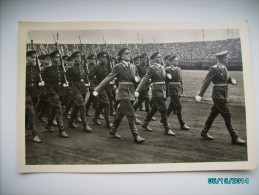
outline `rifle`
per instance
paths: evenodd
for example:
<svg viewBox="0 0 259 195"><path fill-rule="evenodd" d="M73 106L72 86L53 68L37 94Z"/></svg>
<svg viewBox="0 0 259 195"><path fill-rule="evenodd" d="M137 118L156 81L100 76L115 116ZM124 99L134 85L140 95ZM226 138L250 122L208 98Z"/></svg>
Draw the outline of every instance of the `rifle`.
<svg viewBox="0 0 259 195"><path fill-rule="evenodd" d="M85 86L90 86L89 77L88 78L89 72L89 67L88 66L86 57L83 51L83 47L80 36L79 35L80 49L80 50L82 54L81 55L83 59L83 64L86 75L86 82Z"/></svg>
<svg viewBox="0 0 259 195"><path fill-rule="evenodd" d="M53 33L53 36L55 44L56 50L59 52L61 65L64 73L64 77L65 83L64 82L63 87L68 87L69 85L68 81L65 74L66 72L66 71L63 60L61 54L61 53L58 47L58 41L57 43L54 35ZM58 33L57 36L58 38Z"/></svg>
<svg viewBox="0 0 259 195"><path fill-rule="evenodd" d="M150 65L150 61L146 47L144 43L143 39L142 37L142 41L143 49L145 52L147 56L147 65L149 68Z"/></svg>
<svg viewBox="0 0 259 195"><path fill-rule="evenodd" d="M104 47L105 45L105 51L107 52L108 56L107 57L108 63L110 70L110 72L112 72L114 65L111 59L111 55L108 49L107 44L103 36Z"/></svg>
<svg viewBox="0 0 259 195"><path fill-rule="evenodd" d="M41 71L42 71L41 68L39 60L37 53L37 51L36 53L36 66L38 67L39 71L39 77L40 81L39 86L44 86L44 82L42 78ZM29 35L31 43L31 49L35 50L36 51L36 49L34 45L32 38L31 40L30 32Z"/></svg>
<svg viewBox="0 0 259 195"><path fill-rule="evenodd" d="M155 45L158 52L160 52L159 48L156 42L155 38L153 39L155 44ZM162 64L165 68L165 64L163 58L162 59Z"/></svg>

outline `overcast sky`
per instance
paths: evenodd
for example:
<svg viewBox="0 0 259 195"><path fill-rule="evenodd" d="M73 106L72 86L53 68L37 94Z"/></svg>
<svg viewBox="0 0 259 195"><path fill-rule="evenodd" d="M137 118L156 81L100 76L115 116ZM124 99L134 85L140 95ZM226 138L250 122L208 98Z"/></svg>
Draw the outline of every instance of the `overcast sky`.
<svg viewBox="0 0 259 195"><path fill-rule="evenodd" d="M154 38L157 43L165 43L182 42L203 41L220 40L224 40L230 38L239 38L239 30L230 29L232 30L224 29L225 30L220 29L221 30L159 30L82 30L74 31L76 30L56 31L49 30L47 31L29 31L31 37L34 41L34 43L47 43L49 44L54 42L53 35L57 38L57 33L59 34L58 38L58 42L60 43L75 44L79 43L79 35L83 44L103 44L103 36L107 44L134 43L142 43L142 37L145 44L146 43L154 43ZM27 43L31 42L30 41L29 34L27 37Z"/></svg>

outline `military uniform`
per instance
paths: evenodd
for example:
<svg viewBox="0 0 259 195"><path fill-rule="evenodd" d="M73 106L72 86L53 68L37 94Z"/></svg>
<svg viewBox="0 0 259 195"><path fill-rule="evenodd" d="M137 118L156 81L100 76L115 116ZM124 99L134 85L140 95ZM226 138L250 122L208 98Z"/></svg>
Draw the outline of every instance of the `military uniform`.
<svg viewBox="0 0 259 195"><path fill-rule="evenodd" d="M96 79L95 75L91 75L91 73L96 65L95 63L91 62L88 65L89 71L90 75L89 73L89 80L90 84L89 89L90 94L85 106L86 108L86 114L87 116L91 116L91 113L90 115L89 110L92 103L94 109L97 109L98 104L98 100L97 97L96 97L92 94L96 85ZM90 58L96 55L91 54L93 55L88 56L87 60L88 59L92 59Z"/></svg>
<svg viewBox="0 0 259 195"><path fill-rule="evenodd" d="M218 62L217 64L211 67L210 68L208 73L205 78L201 87L200 90L197 95L201 97L203 97L204 93L212 81L213 84L212 97L214 104L211 109L210 115L208 117L205 123L205 125L203 129L202 128L201 136L206 138L209 139L213 139L213 137L208 134L208 132L211 127L213 123L215 118L220 114L224 118L225 124L232 138L232 143L235 144L245 144L245 141L241 140L238 136L235 130L232 126L231 121L231 114L228 105L228 84L237 84L233 80L229 75L226 66ZM225 56L229 52L226 51L216 54L216 57L220 58Z"/></svg>
<svg viewBox="0 0 259 195"><path fill-rule="evenodd" d="M143 102L145 102L145 108L146 110L144 111L149 112L150 110L150 101L148 93L150 84L150 82L147 82L145 86L143 86L143 88L140 93L138 99L138 100L134 105L134 109L135 111L140 107ZM137 67L138 73L141 79L145 76L147 70L147 66L144 64L142 63L138 66Z"/></svg>
<svg viewBox="0 0 259 195"><path fill-rule="evenodd" d="M149 67L147 71L145 76L144 76L136 90L136 92L140 92L146 84L150 78L153 84L152 91L152 104L150 112L147 115L142 126L144 128L147 130L151 131L152 130L148 125L151 119L158 110L161 113L162 121L164 125L165 129L165 134L170 135L175 135L171 130L168 123L166 113L166 108L165 104L166 96L166 88L165 81L166 73L164 67L160 64L155 63ZM157 51L149 58L153 59L160 55Z"/></svg>
<svg viewBox="0 0 259 195"><path fill-rule="evenodd" d="M108 84L115 78L117 78L118 83L119 83L117 96L116 99L120 102L120 106L115 118L110 134L115 136L116 137L120 137L117 133L117 129L119 126L124 116L128 116L127 117L129 123L130 129L134 138L134 142L138 143L142 143L145 139L140 137L138 131L136 127L135 120L134 111L132 103L135 99L134 93L135 89L134 85L136 72L136 67L128 62L124 61L121 62L115 65L112 71L95 89L95 91L99 92L102 88ZM127 48L124 48L119 51L118 55L121 56L125 54L127 56L126 52L129 51Z"/></svg>
<svg viewBox="0 0 259 195"><path fill-rule="evenodd" d="M106 122L106 124L107 128L111 128L110 109L110 103L109 99L108 94L110 91L106 88L110 88L109 87L105 87L105 88L99 90L98 98L99 102L98 106L96 110L95 115L93 119L93 122L98 125L101 124L98 120L98 118L103 109L104 109L104 115ZM94 67L90 73L91 77L94 77L95 75L96 81L96 85L100 84L106 77L110 72L108 65L109 64L107 64L103 62L99 62L99 64L95 66ZM102 52L101 51L100 55L106 55L106 53ZM99 55L98 53L98 57L99 59Z"/></svg>
<svg viewBox="0 0 259 195"><path fill-rule="evenodd" d="M74 122L77 116L78 110L80 113L81 120L85 132L92 132L92 129L88 126L86 118L85 105L84 99L86 95L87 91L86 83L85 83L87 75L84 69L79 63L75 63L74 66L70 67L67 71L66 76L71 86L72 92L72 97L74 104L74 105L69 122L69 126L71 127L75 127L76 129L77 125Z"/></svg>
<svg viewBox="0 0 259 195"><path fill-rule="evenodd" d="M166 68L166 74L171 76L170 80L168 77L166 80L168 93L167 93L171 100L167 111L167 117L169 117L169 116L173 110L176 112L178 120L180 124L180 128L183 130L189 130L189 128L185 123L182 116L182 105L180 101L180 99L183 93L182 80L181 68L173 65L170 66ZM169 61L173 60L178 56L172 56L169 60Z"/></svg>
<svg viewBox="0 0 259 195"><path fill-rule="evenodd" d="M47 95L48 95L50 99L51 111L50 115L48 117L46 128L51 132L55 130L51 127L53 121L56 115L57 124L58 124L60 138L61 137L67 138L68 136L64 130L64 126L62 116L62 110L61 99L65 92L63 85L65 83L64 74L63 70L60 64L52 64L52 66L46 67L43 76L47 90ZM51 58L55 58L55 56L56 56L60 57L58 52L56 51L55 51L50 54Z"/></svg>
<svg viewBox="0 0 259 195"><path fill-rule="evenodd" d="M39 74L40 72L37 66L27 65L26 68L26 100L25 104L26 114L28 121L29 126L32 133L33 138L34 138L39 135L38 134L36 128L36 122L35 109L34 109L38 99L38 97L40 93L39 83L40 81ZM41 140L33 140L36 142L41 142Z"/></svg>

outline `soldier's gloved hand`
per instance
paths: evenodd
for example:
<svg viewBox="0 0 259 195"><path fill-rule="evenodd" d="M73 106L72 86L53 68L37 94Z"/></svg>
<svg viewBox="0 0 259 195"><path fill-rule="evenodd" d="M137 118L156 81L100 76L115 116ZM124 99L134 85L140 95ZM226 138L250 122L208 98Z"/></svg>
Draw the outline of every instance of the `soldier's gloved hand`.
<svg viewBox="0 0 259 195"><path fill-rule="evenodd" d="M135 82L139 82L139 77L138 76L134 76L134 78Z"/></svg>
<svg viewBox="0 0 259 195"><path fill-rule="evenodd" d="M69 83L65 84L67 83L63 83L63 87L68 87L69 85Z"/></svg>
<svg viewBox="0 0 259 195"><path fill-rule="evenodd" d="M134 95L135 95L136 98L139 97L139 92L135 91Z"/></svg>
<svg viewBox="0 0 259 195"><path fill-rule="evenodd" d="M85 83L86 88L87 87L90 87L90 83Z"/></svg>
<svg viewBox="0 0 259 195"><path fill-rule="evenodd" d="M98 92L97 91L93 91L93 95L96 96L98 95Z"/></svg>
<svg viewBox="0 0 259 195"><path fill-rule="evenodd" d="M41 83L40 81L38 85L41 86L45 86L45 84L43 80Z"/></svg>
<svg viewBox="0 0 259 195"><path fill-rule="evenodd" d="M172 78L171 74L168 74L166 75L168 79L172 79Z"/></svg>
<svg viewBox="0 0 259 195"><path fill-rule="evenodd" d="M202 98L199 94L199 93L195 96L195 100L198 102L199 102L203 99Z"/></svg>
<svg viewBox="0 0 259 195"><path fill-rule="evenodd" d="M237 83L236 79L232 78L231 79L231 83L234 85L238 84Z"/></svg>

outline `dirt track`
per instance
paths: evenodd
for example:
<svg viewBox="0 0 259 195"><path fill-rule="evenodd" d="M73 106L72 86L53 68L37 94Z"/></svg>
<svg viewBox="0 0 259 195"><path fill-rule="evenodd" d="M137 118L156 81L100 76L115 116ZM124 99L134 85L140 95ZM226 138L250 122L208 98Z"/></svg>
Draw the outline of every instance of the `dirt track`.
<svg viewBox="0 0 259 195"><path fill-rule="evenodd" d="M48 133L44 127L44 123L38 121L38 128L39 134L43 142L40 144L34 143L31 136L26 136L26 164L32 165L45 164L111 164L158 163L204 162L247 161L247 147L232 145L231 140L221 116L217 116L210 133L215 139L211 141L201 138L200 132L209 113L211 105L207 103L197 103L190 101L183 101L183 115L186 122L191 127L191 131L186 131L180 130L176 115L171 115L169 119L171 127L176 134L174 137L164 135L164 129L160 121L160 114L156 113L157 121L153 121L149 124L154 131L150 132L144 131L141 126L137 126L141 136L146 138L146 142L140 145L133 143L133 138L129 129L126 117L123 120L118 130L119 134L122 135L122 139L116 139L109 136L109 130L105 128L104 123L99 126L94 125L89 116L88 119L90 126L94 129L94 133L84 133L80 123L78 129L67 128L68 119L64 119L65 128L70 138L66 139L59 137L57 127L55 133ZM246 139L246 130L245 107L241 106L231 106L232 120L233 125L242 139ZM143 121L146 113L138 111L139 119Z"/></svg>

